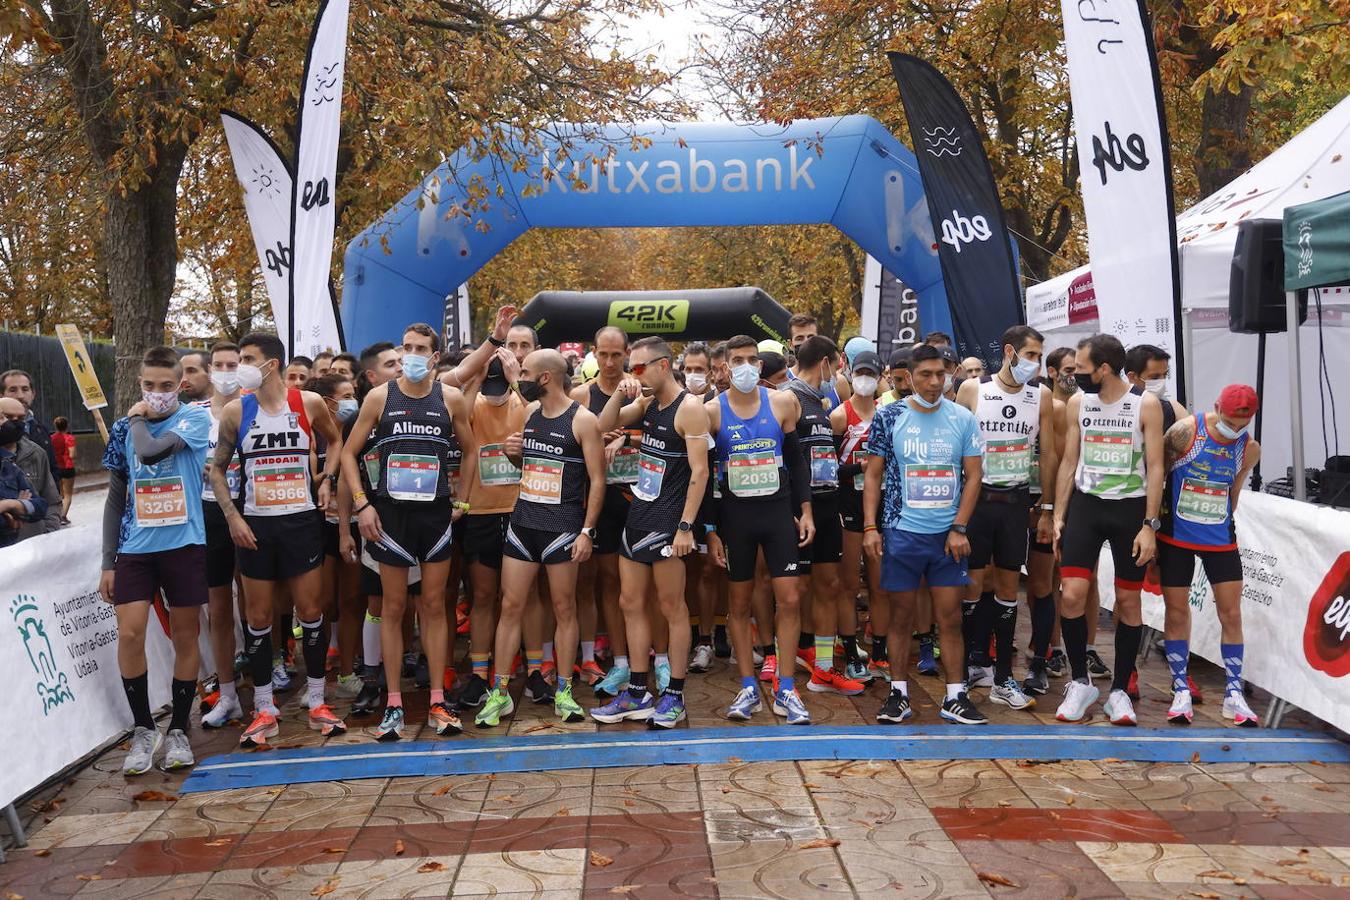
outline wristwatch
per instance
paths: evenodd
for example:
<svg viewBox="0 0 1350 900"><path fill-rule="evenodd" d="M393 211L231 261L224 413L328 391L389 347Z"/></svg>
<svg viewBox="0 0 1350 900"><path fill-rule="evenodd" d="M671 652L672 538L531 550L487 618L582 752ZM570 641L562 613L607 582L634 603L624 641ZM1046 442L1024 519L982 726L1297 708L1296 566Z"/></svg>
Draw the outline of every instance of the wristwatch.
<svg viewBox="0 0 1350 900"><path fill-rule="evenodd" d="M1160 519L1155 517L1156 518L1146 518L1142 523L1156 532L1161 529L1162 523Z"/></svg>
<svg viewBox="0 0 1350 900"><path fill-rule="evenodd" d="M678 531L684 533L689 533L692 529L692 524L686 521L680 521L678 524Z"/></svg>
<svg viewBox="0 0 1350 900"><path fill-rule="evenodd" d="M489 335L487 339L490 344L494 347L499 348L506 346L507 341L498 339L493 336Z"/></svg>
<svg viewBox="0 0 1350 900"><path fill-rule="evenodd" d="M1053 503L1043 503L1039 505L1039 510L1043 512L1053 512L1055 507Z"/></svg>
<svg viewBox="0 0 1350 900"><path fill-rule="evenodd" d="M966 525L954 523L949 530L961 535L966 535L968 530Z"/></svg>
<svg viewBox="0 0 1350 900"><path fill-rule="evenodd" d="M596 537L596 528L592 526L583 526L580 530L580 534L585 536L594 541Z"/></svg>

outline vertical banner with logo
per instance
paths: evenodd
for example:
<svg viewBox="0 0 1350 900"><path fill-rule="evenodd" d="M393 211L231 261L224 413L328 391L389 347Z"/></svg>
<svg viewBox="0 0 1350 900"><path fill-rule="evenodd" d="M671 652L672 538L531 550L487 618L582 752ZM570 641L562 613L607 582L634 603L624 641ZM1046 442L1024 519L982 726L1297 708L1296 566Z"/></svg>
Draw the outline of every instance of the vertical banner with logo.
<svg viewBox="0 0 1350 900"><path fill-rule="evenodd" d="M922 337L917 294L895 275L883 267L878 260L868 255L865 262L862 310L860 325L861 333L875 342L883 362L887 361L891 352L900 346L917 342Z"/></svg>
<svg viewBox="0 0 1350 900"><path fill-rule="evenodd" d="M243 194L245 207L278 335L289 335L290 312L289 299L291 259L290 229L293 180L289 165L271 138L257 125L245 117L229 110L222 110L221 119L234 168Z"/></svg>
<svg viewBox="0 0 1350 900"><path fill-rule="evenodd" d="M471 342L472 322L470 316L470 307L467 283L461 285L454 294L446 296L442 338L446 352L450 350Z"/></svg>
<svg viewBox="0 0 1350 900"><path fill-rule="evenodd" d="M322 0L310 41L296 121L298 140L291 198L291 229L292 265L290 271L288 347L291 353L312 356L325 349L339 349L342 345L329 285L335 226L336 165L340 130L349 7L348 0Z"/></svg>
<svg viewBox="0 0 1350 900"><path fill-rule="evenodd" d="M1082 167L1081 184L1088 230L1092 276L1102 330L1117 336L1127 347L1148 342L1170 352L1174 363L1169 378L1172 394L1185 404L1182 347L1175 331L1182 318L1170 152L1151 28L1143 0L1110 4L1093 0L1062 0L1075 136Z"/></svg>
<svg viewBox="0 0 1350 900"><path fill-rule="evenodd" d="M887 52L906 113L931 216L959 354L982 357L989 367L1001 362L1001 334L1008 326L1026 321L1017 269L992 171L966 105L946 78L927 62L905 53Z"/></svg>

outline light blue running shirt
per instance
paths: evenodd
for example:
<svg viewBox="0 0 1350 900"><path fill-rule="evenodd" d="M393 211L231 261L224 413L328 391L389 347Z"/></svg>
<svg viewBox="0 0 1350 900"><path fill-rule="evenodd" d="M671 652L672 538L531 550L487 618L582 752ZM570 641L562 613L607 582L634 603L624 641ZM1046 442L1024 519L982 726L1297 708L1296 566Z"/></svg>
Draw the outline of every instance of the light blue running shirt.
<svg viewBox="0 0 1350 900"><path fill-rule="evenodd" d="M165 419L154 421L147 419L146 424L153 437L159 437L172 430L187 446L154 465L143 464L135 455L127 417L121 418L114 424L103 460L105 468L126 476L128 495L120 529L118 552L132 554L155 553L194 544L205 544L205 530L202 503L203 470L210 436L211 414L206 408L190 404L180 404L179 408Z"/></svg>
<svg viewBox="0 0 1350 900"><path fill-rule="evenodd" d="M958 510L963 484L963 458L983 456L983 445L977 418L965 407L943 398L939 408L928 413L914 411L907 400L898 401L900 411L878 447L875 434L868 451L885 459L888 483L899 486L902 495L898 510L894 504L886 503L882 527L923 534L938 534L950 530Z"/></svg>

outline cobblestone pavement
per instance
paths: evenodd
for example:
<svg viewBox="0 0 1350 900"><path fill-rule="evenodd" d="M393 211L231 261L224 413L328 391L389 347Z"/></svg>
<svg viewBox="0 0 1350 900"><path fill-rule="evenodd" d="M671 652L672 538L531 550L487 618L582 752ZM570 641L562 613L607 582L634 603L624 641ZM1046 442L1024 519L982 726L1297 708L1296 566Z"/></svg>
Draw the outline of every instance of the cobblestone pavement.
<svg viewBox="0 0 1350 900"><path fill-rule="evenodd" d="M1350 897L1350 765L1001 760L728 763L425 778L369 779L178 795L183 774L123 779L118 748L26 803L31 841L0 867L0 897L245 898L496 896L511 900L628 894L639 897L1082 897L1277 898ZM722 659L711 674L689 679L690 728L728 724L718 714L735 692L735 677ZM808 694L807 703L819 723L872 727L885 689L876 684L858 698ZM1142 664L1141 727L1165 727L1167 669L1156 653ZM557 726L549 709L525 702L502 735L595 731L594 725ZM1196 710L1196 726L1218 726L1222 672L1197 659L1193 673L1210 698ZM281 747L309 746L320 739L304 727L298 692L285 697ZM909 674L919 723L936 725L940 680ZM996 724L1053 723L1054 690L1036 711L1019 713L983 703ZM237 725L215 734L192 733L198 759L235 750ZM435 739L415 726L425 714L425 693L409 693L409 738ZM353 722L346 743L367 743L374 718ZM1295 712L1285 719L1288 727L1320 727ZM1097 646L1109 651L1110 631L1105 626ZM1258 692L1252 706L1263 713L1268 699ZM470 726L462 741L484 736Z"/></svg>

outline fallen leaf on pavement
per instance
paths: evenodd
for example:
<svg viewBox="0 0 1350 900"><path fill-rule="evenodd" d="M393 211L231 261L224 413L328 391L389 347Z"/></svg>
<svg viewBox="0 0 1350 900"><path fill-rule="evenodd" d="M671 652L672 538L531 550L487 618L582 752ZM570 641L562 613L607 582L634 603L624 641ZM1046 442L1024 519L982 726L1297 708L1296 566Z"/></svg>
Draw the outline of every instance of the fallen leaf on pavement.
<svg viewBox="0 0 1350 900"><path fill-rule="evenodd" d="M176 802L178 799L177 795L169 794L156 790L145 790L134 795L132 799L136 801L145 802Z"/></svg>
<svg viewBox="0 0 1350 900"><path fill-rule="evenodd" d="M405 852L405 847L404 843L400 838L394 842L394 853L396 856L401 855Z"/></svg>
<svg viewBox="0 0 1350 900"><path fill-rule="evenodd" d="M323 883L313 888L310 892L310 896L323 896L335 892L340 882L340 876L336 876L328 879Z"/></svg>
<svg viewBox="0 0 1350 900"><path fill-rule="evenodd" d="M1187 895L1206 900L1221 900L1221 895L1210 892L1205 892L1189 891Z"/></svg>
<svg viewBox="0 0 1350 900"><path fill-rule="evenodd" d="M419 867L417 871L424 874L443 871L447 868L442 862L432 860L425 863Z"/></svg>
<svg viewBox="0 0 1350 900"><path fill-rule="evenodd" d="M558 809L554 814L561 817L570 816L570 808L563 807Z"/></svg>
<svg viewBox="0 0 1350 900"><path fill-rule="evenodd" d="M1336 789L1328 785L1315 785L1314 789L1320 792L1331 793L1336 793Z"/></svg>
<svg viewBox="0 0 1350 900"><path fill-rule="evenodd" d="M347 852L347 848L337 847L325 847L322 852L328 854L341 854Z"/></svg>
<svg viewBox="0 0 1350 900"><path fill-rule="evenodd" d="M452 790L453 785L448 784L434 790L431 796L444 796Z"/></svg>
<svg viewBox="0 0 1350 900"><path fill-rule="evenodd" d="M1309 760L1308 764L1321 767L1321 766L1325 766L1325 763L1319 760Z"/></svg>
<svg viewBox="0 0 1350 900"><path fill-rule="evenodd" d="M727 763L732 763L739 764L743 762L742 758L735 756L731 756L727 758Z"/></svg>
<svg viewBox="0 0 1350 900"><path fill-rule="evenodd" d="M630 799L624 799L624 805L631 808L637 806L636 802Z"/></svg>
<svg viewBox="0 0 1350 900"><path fill-rule="evenodd" d="M821 789L820 785L813 783L808 782L804 784L804 788L811 789Z"/></svg>
<svg viewBox="0 0 1350 900"><path fill-rule="evenodd" d="M1066 805L1073 806L1076 802L1076 795L1070 794L1065 797L1065 801Z"/></svg>
<svg viewBox="0 0 1350 900"><path fill-rule="evenodd" d="M551 723L544 723L522 730L520 734L528 734L547 729L552 727Z"/></svg>
<svg viewBox="0 0 1350 900"><path fill-rule="evenodd" d="M97 881L102 879L102 876L97 874L81 874L76 876L77 880L86 881Z"/></svg>
<svg viewBox="0 0 1350 900"><path fill-rule="evenodd" d="M507 803L515 801L514 795L503 795L503 796L492 798L495 802Z"/></svg>
<svg viewBox="0 0 1350 900"><path fill-rule="evenodd" d="M1036 764L1029 760L1023 759L1022 760L1018 760L1016 764L1018 768L1031 768Z"/></svg>
<svg viewBox="0 0 1350 900"><path fill-rule="evenodd" d="M51 855L51 849L40 849L33 854L38 857L46 857Z"/></svg>
<svg viewBox="0 0 1350 900"><path fill-rule="evenodd" d="M977 876L980 881L991 884L1016 888L1020 888L1021 886L1004 876L997 873L985 872L977 872Z"/></svg>
<svg viewBox="0 0 1350 900"><path fill-rule="evenodd" d="M1260 799L1263 802L1274 802L1274 798L1268 795L1262 795Z"/></svg>
<svg viewBox="0 0 1350 900"><path fill-rule="evenodd" d="M608 893L613 894L628 894L636 890L640 886L633 884L626 884L624 885L619 885L611 888Z"/></svg>
<svg viewBox="0 0 1350 900"><path fill-rule="evenodd" d="M1190 763L1197 763L1201 762L1201 757L1200 752L1194 751L1190 758Z"/></svg>
<svg viewBox="0 0 1350 900"><path fill-rule="evenodd" d="M729 793L734 789L728 785L721 785L721 792L725 794Z"/></svg>
<svg viewBox="0 0 1350 900"><path fill-rule="evenodd" d="M1119 763L1123 761L1118 758L1105 758L1097 762L1102 763Z"/></svg>
<svg viewBox="0 0 1350 900"><path fill-rule="evenodd" d="M1276 861L1276 864L1283 867L1290 867L1301 864L1299 860L1285 858Z"/></svg>
<svg viewBox="0 0 1350 900"><path fill-rule="evenodd" d="M1229 872L1222 870L1206 870L1197 874L1202 878L1215 878L1229 880L1235 880L1236 876Z"/></svg>
<svg viewBox="0 0 1350 900"><path fill-rule="evenodd" d="M232 843L233 839L231 838L221 838L216 840L205 842L204 846L213 847L224 846Z"/></svg>
<svg viewBox="0 0 1350 900"><path fill-rule="evenodd" d="M592 866L601 867L606 867L612 864L615 860L596 851L590 851L589 861Z"/></svg>
<svg viewBox="0 0 1350 900"><path fill-rule="evenodd" d="M1011 807L1011 801L1005 800L999 800L997 806L1004 808Z"/></svg>
<svg viewBox="0 0 1350 900"><path fill-rule="evenodd" d="M1315 870L1307 870L1304 874L1312 880L1320 884L1329 885L1332 883L1332 879L1323 873Z"/></svg>
<svg viewBox="0 0 1350 900"><path fill-rule="evenodd" d="M819 838L804 843L799 846L800 849L830 848L839 846L842 842L838 839L828 838Z"/></svg>

